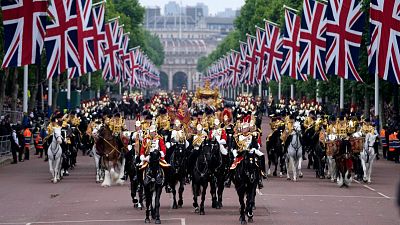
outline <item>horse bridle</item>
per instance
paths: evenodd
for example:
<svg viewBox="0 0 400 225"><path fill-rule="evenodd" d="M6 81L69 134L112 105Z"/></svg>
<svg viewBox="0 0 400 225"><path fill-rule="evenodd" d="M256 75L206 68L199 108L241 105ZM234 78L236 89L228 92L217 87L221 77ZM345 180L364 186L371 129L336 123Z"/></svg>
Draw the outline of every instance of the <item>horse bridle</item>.
<svg viewBox="0 0 400 225"><path fill-rule="evenodd" d="M205 169L202 171L199 170L198 165L198 160L199 162L198 158L196 161L195 168L198 173L200 173L200 176L203 177L205 176L208 171L208 164L206 156L206 154L210 154L208 153L206 153L202 152L202 154L204 158L205 165Z"/></svg>

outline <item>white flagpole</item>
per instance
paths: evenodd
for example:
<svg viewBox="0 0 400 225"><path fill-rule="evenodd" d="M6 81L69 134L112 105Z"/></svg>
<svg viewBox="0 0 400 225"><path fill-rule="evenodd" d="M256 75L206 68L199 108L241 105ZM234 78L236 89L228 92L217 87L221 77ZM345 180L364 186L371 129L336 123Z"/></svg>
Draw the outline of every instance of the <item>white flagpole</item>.
<svg viewBox="0 0 400 225"><path fill-rule="evenodd" d="M51 76L48 80L48 116L50 119L50 117L52 113L52 78Z"/></svg>
<svg viewBox="0 0 400 225"><path fill-rule="evenodd" d="M247 83L247 88L246 91L248 95L249 93L249 85Z"/></svg>
<svg viewBox="0 0 400 225"><path fill-rule="evenodd" d="M88 86L90 90L91 84L91 72L89 72L88 75Z"/></svg>
<svg viewBox="0 0 400 225"><path fill-rule="evenodd" d="M71 79L69 78L67 78L67 107L68 111L70 110L71 106Z"/></svg>
<svg viewBox="0 0 400 225"><path fill-rule="evenodd" d="M24 67L24 71L23 88L23 113L27 113L28 111L28 65L25 65Z"/></svg>
<svg viewBox="0 0 400 225"><path fill-rule="evenodd" d="M122 91L122 85L120 81L119 83L119 95L121 95Z"/></svg>
<svg viewBox="0 0 400 225"><path fill-rule="evenodd" d="M319 80L316 80L316 87L317 85L316 92L316 101L319 103L321 103L321 100L319 91L320 89L319 88L319 84L320 86Z"/></svg>
<svg viewBox="0 0 400 225"><path fill-rule="evenodd" d="M261 81L259 85L258 96L261 97L262 95L262 83Z"/></svg>
<svg viewBox="0 0 400 225"><path fill-rule="evenodd" d="M278 100L282 99L281 98L281 80L279 80L278 83Z"/></svg>
<svg viewBox="0 0 400 225"><path fill-rule="evenodd" d="M375 101L374 112L375 116L378 116L379 114L379 78L377 74L375 76Z"/></svg>
<svg viewBox="0 0 400 225"><path fill-rule="evenodd" d="M294 99L294 84L291 84L291 99Z"/></svg>
<svg viewBox="0 0 400 225"><path fill-rule="evenodd" d="M340 111L343 111L344 107L344 78L340 78Z"/></svg>

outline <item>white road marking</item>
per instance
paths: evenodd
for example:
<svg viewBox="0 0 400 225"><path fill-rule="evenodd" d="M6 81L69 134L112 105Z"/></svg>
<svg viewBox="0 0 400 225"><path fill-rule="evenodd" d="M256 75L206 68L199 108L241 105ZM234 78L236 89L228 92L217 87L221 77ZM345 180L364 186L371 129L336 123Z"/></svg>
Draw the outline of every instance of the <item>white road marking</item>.
<svg viewBox="0 0 400 225"><path fill-rule="evenodd" d="M390 199L392 198L388 196L383 194L384 193L378 192L377 193L385 198Z"/></svg>
<svg viewBox="0 0 400 225"><path fill-rule="evenodd" d="M283 197L318 197L337 198L351 198L370 199L378 199L389 198L389 199L391 198L382 194L381 196L383 197L375 196L355 196L337 195L309 195L291 194L261 194L264 196ZM340 203L342 200L343 199L339 199Z"/></svg>
<svg viewBox="0 0 400 225"><path fill-rule="evenodd" d="M367 185L364 185L362 186L378 194L387 199L392 199L392 197L390 197L380 192L376 191L377 190ZM355 180L354 180L355 182L361 185L361 183L359 181Z"/></svg>
<svg viewBox="0 0 400 225"><path fill-rule="evenodd" d="M66 221L49 221L29 222L18 222L0 223L0 225L24 225L43 224L61 224L82 223L91 223L100 222L98 223L105 222L111 222L109 223L116 222L126 222L143 221L143 219L122 219L118 220L86 220ZM168 218L166 219L162 219L162 221L180 221L180 224L182 225L186 225L186 219L184 218Z"/></svg>

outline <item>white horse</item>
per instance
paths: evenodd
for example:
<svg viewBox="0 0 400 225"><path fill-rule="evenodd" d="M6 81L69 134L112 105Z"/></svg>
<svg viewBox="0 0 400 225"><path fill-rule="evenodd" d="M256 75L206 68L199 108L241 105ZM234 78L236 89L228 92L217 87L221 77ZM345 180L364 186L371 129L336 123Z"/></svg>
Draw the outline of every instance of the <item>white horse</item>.
<svg viewBox="0 0 400 225"><path fill-rule="evenodd" d="M327 164L328 168L327 173L327 177L331 179L331 182L335 182L336 178L337 180L336 162L332 155L328 155L327 158ZM328 134L326 140L328 142L333 142L337 140L337 135L333 134ZM332 148L338 150L335 148L338 148L337 146Z"/></svg>
<svg viewBox="0 0 400 225"><path fill-rule="evenodd" d="M62 153L61 142L62 144L61 128L55 128L53 134L52 141L48 149L48 159L50 172L52 176L51 180L52 180L53 183L57 183L60 179L61 169L61 157Z"/></svg>
<svg viewBox="0 0 400 225"><path fill-rule="evenodd" d="M366 136L363 149L360 154L360 157L363 169L364 174L363 175L363 181L366 182L371 183L371 180L372 166L376 156L374 145L377 135L375 134L368 133Z"/></svg>
<svg viewBox="0 0 400 225"><path fill-rule="evenodd" d="M291 134L291 140L287 150L286 164L287 172L287 179L290 180L289 167L290 166L292 167L293 177L293 181L297 181L297 175L298 173L300 178L304 177L302 171L301 173L302 153L302 149L300 133L301 135L301 127L300 122L296 121L294 124L294 129Z"/></svg>
<svg viewBox="0 0 400 225"><path fill-rule="evenodd" d="M104 181L105 172L104 168L101 168L100 163L100 155L98 155L96 149L96 145L94 144L92 148L92 154L95 162L96 174L96 183L100 183ZM95 144L98 137L98 132L101 126L102 125L97 125L99 126L93 127L92 134L91 134L95 141L94 142Z"/></svg>

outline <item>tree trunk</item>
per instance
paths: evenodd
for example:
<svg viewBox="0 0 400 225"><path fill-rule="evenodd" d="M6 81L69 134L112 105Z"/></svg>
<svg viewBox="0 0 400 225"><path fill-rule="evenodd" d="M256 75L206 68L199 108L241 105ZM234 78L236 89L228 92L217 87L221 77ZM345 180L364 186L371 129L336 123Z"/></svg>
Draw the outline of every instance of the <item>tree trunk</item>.
<svg viewBox="0 0 400 225"><path fill-rule="evenodd" d="M36 65L35 76L35 80L33 88L31 92L31 96L29 102L28 108L28 112L34 111L33 110L37 105L37 97L40 79L41 78L40 74L41 70L41 65L39 64L40 65Z"/></svg>
<svg viewBox="0 0 400 225"><path fill-rule="evenodd" d="M8 81L9 69L7 68L6 67L4 76L1 76L0 74L0 112L3 111L4 107L3 108L4 104L5 96L7 81Z"/></svg>
<svg viewBox="0 0 400 225"><path fill-rule="evenodd" d="M393 84L393 92L394 98L393 98L394 114L394 119L397 120L399 115L399 86L397 84Z"/></svg>
<svg viewBox="0 0 400 225"><path fill-rule="evenodd" d="M15 68L14 70L14 74L12 80L12 100L11 107L12 111L16 111L17 109L17 105L18 91L19 87L18 80L18 68Z"/></svg>
<svg viewBox="0 0 400 225"><path fill-rule="evenodd" d="M57 108L57 100L60 88L60 79L61 75L58 75L56 80L55 81L55 86L53 94L53 101L52 106L52 110L54 113Z"/></svg>
<svg viewBox="0 0 400 225"><path fill-rule="evenodd" d="M370 100L368 90L368 85L366 84L364 84L364 114L365 118L369 118L370 116ZM352 90L353 92L356 90ZM353 103L353 99L352 97L352 101Z"/></svg>
<svg viewBox="0 0 400 225"><path fill-rule="evenodd" d="M356 103L356 86L353 84L351 88L352 91L351 96L351 105L355 105Z"/></svg>

